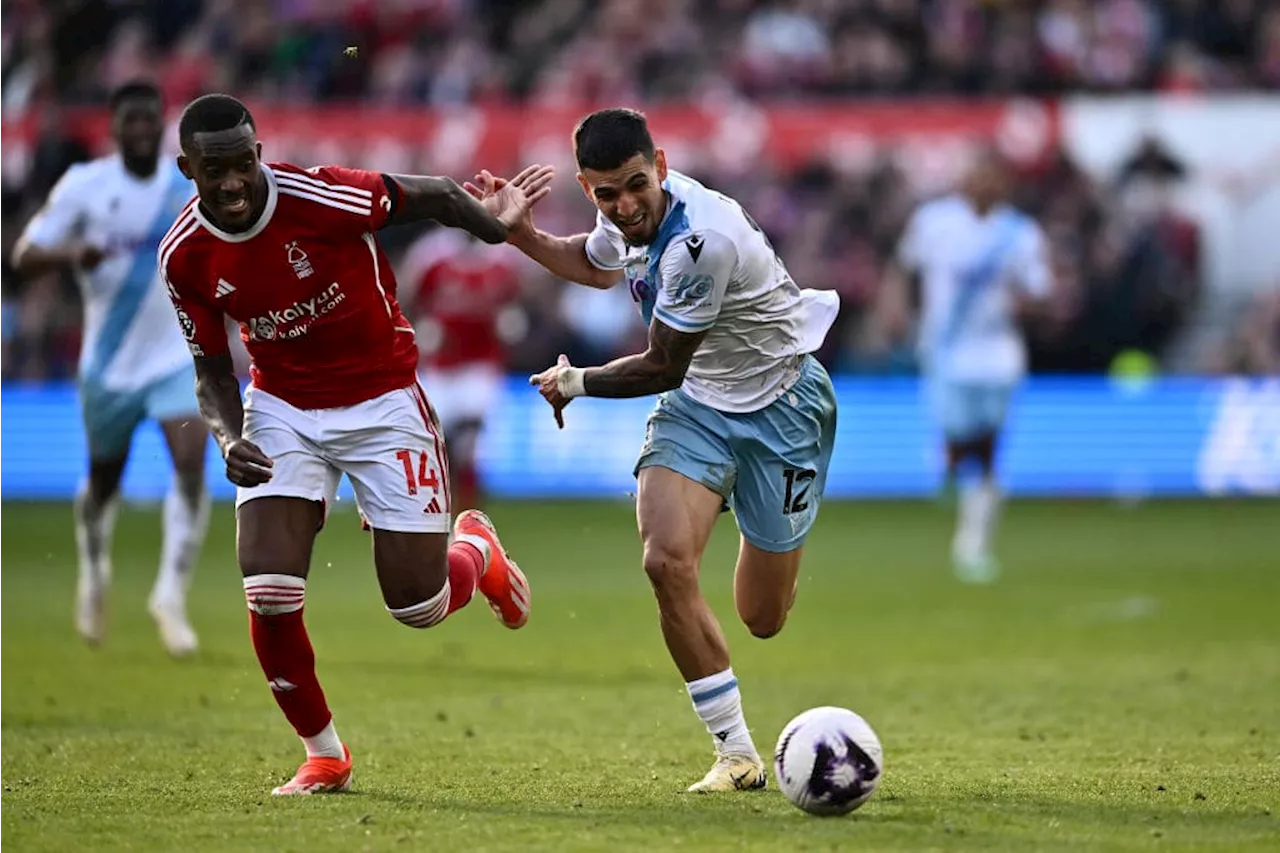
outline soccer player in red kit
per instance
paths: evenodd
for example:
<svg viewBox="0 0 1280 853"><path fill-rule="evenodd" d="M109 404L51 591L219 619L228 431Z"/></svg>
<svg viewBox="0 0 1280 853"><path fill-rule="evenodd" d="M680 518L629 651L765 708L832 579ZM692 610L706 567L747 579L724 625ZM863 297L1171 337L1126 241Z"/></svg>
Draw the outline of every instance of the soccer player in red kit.
<svg viewBox="0 0 1280 853"><path fill-rule="evenodd" d="M206 95L188 105L181 118L179 168L196 185L197 197L182 210L159 249L159 265L194 357L200 410L226 461L226 475L237 489L237 556L244 578L253 645L277 703L304 743L308 757L291 781L272 792L285 795L344 790L351 781L351 754L338 736L315 670L315 658L303 621L304 592L313 542L342 473L351 479L361 513L373 531L373 562L388 612L414 629L432 627L469 601L477 587L506 627L519 628L528 620L529 590L525 576L507 556L489 519L480 512L460 513L451 533L446 452L435 417L416 376L418 355L412 328L398 308L395 278L374 234L385 225L432 219L495 243L545 191L551 171L527 169L507 195L482 205L447 178L390 175L338 167L303 169L283 163L263 164L253 118L242 103L227 95ZM223 314L237 321L251 360L251 385L242 400L223 328Z"/></svg>
<svg viewBox="0 0 1280 853"><path fill-rule="evenodd" d="M505 348L499 329L501 314L519 294L520 284L516 260L502 247L488 245L455 229L438 229L419 240L408 252L407 267L418 284L415 305L421 352L421 376L430 393L449 446L453 501L458 508L480 507L480 483L476 463L476 447L484 421L501 394L503 388Z"/></svg>

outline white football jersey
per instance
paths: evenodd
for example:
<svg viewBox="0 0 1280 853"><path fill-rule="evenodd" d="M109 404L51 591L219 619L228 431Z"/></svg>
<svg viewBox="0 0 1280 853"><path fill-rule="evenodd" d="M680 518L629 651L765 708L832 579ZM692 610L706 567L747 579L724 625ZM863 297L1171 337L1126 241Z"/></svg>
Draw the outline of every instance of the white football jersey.
<svg viewBox="0 0 1280 853"><path fill-rule="evenodd" d="M57 183L46 203L25 229L25 237L34 245L49 249L76 238L104 250L105 257L93 271L76 270L84 305L84 332L79 368L81 379L111 390L133 391L188 364L190 356L171 302L158 273L156 252L160 241L194 192L173 161L164 157L153 175L143 180L128 172L118 154L72 166Z"/></svg>
<svg viewBox="0 0 1280 853"><path fill-rule="evenodd" d="M1052 284L1043 232L1033 219L1004 204L981 215L964 196L956 194L925 203L911 217L897 251L900 265L920 274L923 290L923 308L919 340L922 368L930 375L955 381L1008 383L1018 380L1026 371L1025 348L1014 317L1016 287L1037 299L1047 295Z"/></svg>
<svg viewBox="0 0 1280 853"><path fill-rule="evenodd" d="M682 332L708 332L689 366L682 388L694 400L721 411L741 413L760 410L778 398L798 377L799 356L819 349L838 312L839 300L835 292L798 288L761 230L736 201L672 170L663 186L670 195L668 210L650 246L629 246L620 231L600 213L585 246L590 262L602 270L621 270L647 324L654 319Z"/></svg>

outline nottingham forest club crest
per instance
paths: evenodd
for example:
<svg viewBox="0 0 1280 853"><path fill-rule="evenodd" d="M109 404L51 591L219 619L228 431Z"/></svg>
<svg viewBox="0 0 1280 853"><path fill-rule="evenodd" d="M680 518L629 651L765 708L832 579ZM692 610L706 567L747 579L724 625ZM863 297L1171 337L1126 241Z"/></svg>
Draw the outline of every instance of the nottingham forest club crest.
<svg viewBox="0 0 1280 853"><path fill-rule="evenodd" d="M314 270L305 251L298 246L298 241L290 241L285 246L287 261L299 279L307 278L313 274Z"/></svg>

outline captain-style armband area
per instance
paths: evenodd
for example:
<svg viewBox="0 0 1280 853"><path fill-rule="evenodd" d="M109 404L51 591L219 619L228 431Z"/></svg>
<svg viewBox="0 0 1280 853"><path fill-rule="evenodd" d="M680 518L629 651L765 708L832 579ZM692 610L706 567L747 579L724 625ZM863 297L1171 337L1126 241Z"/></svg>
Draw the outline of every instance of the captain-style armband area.
<svg viewBox="0 0 1280 853"><path fill-rule="evenodd" d="M570 399L578 397L586 396L585 385L585 369L577 367L566 367L561 370L557 377L557 384L559 392L565 397Z"/></svg>

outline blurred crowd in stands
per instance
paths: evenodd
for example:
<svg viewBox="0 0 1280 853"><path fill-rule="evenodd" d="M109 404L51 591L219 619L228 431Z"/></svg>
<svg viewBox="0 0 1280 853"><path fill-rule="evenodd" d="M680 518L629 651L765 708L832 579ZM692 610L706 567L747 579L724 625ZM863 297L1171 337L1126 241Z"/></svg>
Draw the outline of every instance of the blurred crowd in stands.
<svg viewBox="0 0 1280 853"><path fill-rule="evenodd" d="M1007 0L203 0L3 0L3 109L6 117L38 116L38 139L19 171L6 167L3 176L3 371L6 380L73 377L79 340L79 304L71 281L54 276L24 282L7 265L12 242L67 165L91 156L90 142L68 133L60 122L61 107L100 104L112 86L138 76L157 78L175 105L205 91L229 91L261 102L395 104L443 107L466 103L572 104L685 102L734 96L771 99L1137 91L1242 91L1280 88L1280 3L1263 0ZM1050 302L1027 319L1034 370L1058 372L1106 371L1118 353L1138 349L1190 371L1280 373L1280 286L1244 305L1212 346L1174 358L1171 350L1197 315L1204 275L1202 234L1169 203L1190 168L1152 139L1106 180L1090 179L1062 152L1018 176L1017 202L1041 221L1050 238L1058 285ZM693 172L744 203L767 232L799 283L838 290L844 309L821 357L840 371L883 374L914 371L912 342L878 312L882 272L917 196L897 161L885 151L855 171L818 159L795 171ZM503 323L512 370L541 368L563 350L585 364L634 349L644 336L628 293L571 288L549 278L508 246L496 248L495 261L511 264L519 292ZM540 223L562 234L589 228L592 210L564 173L561 188L537 213ZM419 232L386 233L411 307L425 255Z"/></svg>

